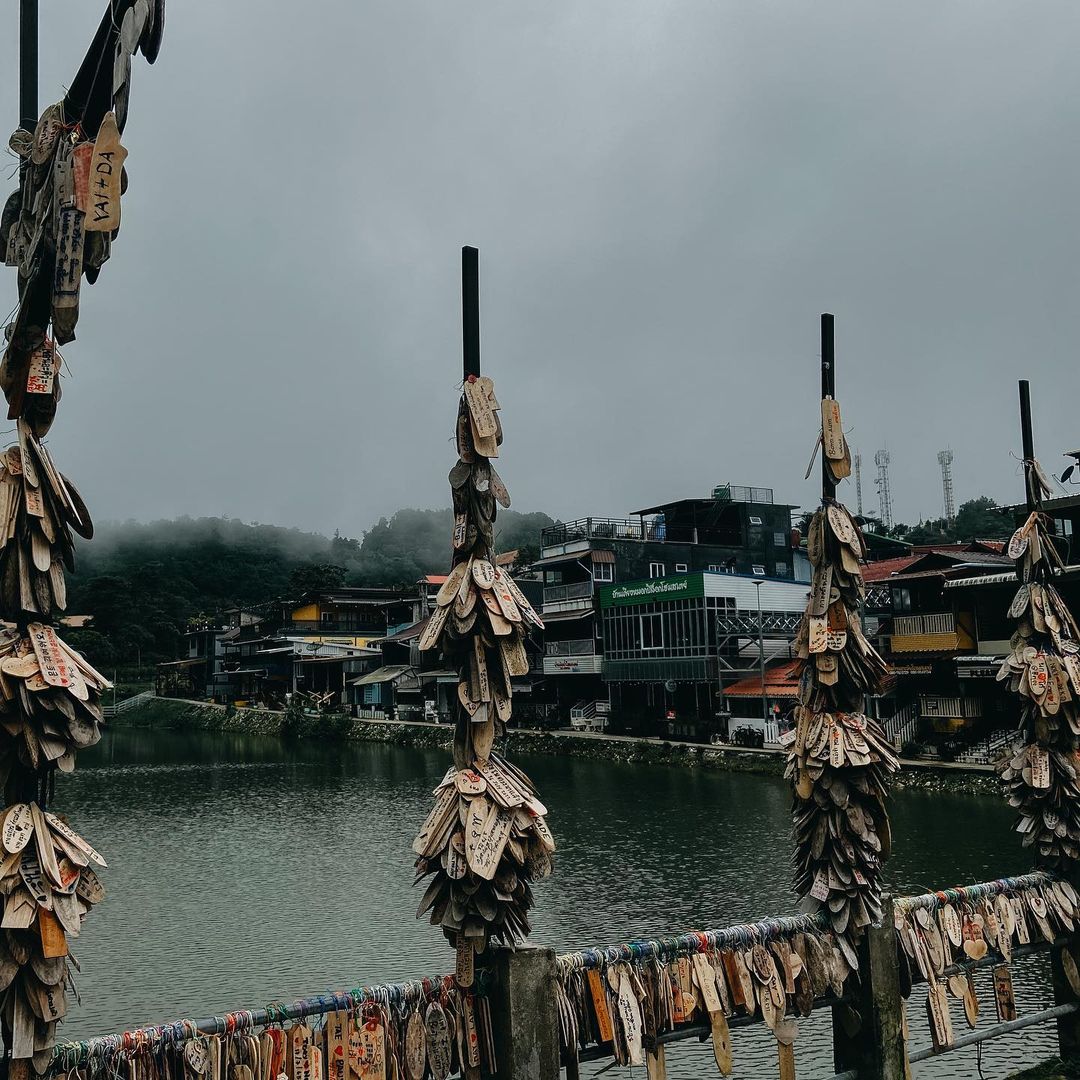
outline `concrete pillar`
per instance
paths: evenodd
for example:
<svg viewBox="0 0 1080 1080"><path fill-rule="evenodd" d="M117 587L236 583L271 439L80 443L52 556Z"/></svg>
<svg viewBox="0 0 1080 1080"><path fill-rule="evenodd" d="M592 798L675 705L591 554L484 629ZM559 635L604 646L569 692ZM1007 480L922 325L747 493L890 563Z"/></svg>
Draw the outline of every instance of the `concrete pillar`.
<svg viewBox="0 0 1080 1080"><path fill-rule="evenodd" d="M883 900L883 920L867 929L859 948L859 983L849 982L855 993L852 1007L859 1017L858 1030L852 1030L854 1025L845 1022L844 1005L833 1008L834 1060L836 1071L856 1070L860 1080L904 1080L904 1043L901 1027L901 1002L892 899L887 895Z"/></svg>
<svg viewBox="0 0 1080 1080"><path fill-rule="evenodd" d="M555 998L556 967L554 950L527 946L514 951L506 948L494 948L493 967L494 983L491 1001L496 1056L498 1068L497 1080L560 1080L558 1019Z"/></svg>

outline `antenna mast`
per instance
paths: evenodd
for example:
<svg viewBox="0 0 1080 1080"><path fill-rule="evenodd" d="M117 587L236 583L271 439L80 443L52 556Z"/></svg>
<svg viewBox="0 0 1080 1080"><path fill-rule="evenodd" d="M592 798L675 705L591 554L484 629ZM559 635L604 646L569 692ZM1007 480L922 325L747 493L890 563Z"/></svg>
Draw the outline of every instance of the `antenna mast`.
<svg viewBox="0 0 1080 1080"><path fill-rule="evenodd" d="M937 459L941 468L943 488L945 519L951 526L955 520L955 505L952 472L952 463L954 459L953 451L949 448L938 452Z"/></svg>
<svg viewBox="0 0 1080 1080"><path fill-rule="evenodd" d="M891 529L893 524L889 473L890 455L888 449L881 449L875 455L875 463L877 467L877 476L875 483L878 492L881 522L885 528Z"/></svg>

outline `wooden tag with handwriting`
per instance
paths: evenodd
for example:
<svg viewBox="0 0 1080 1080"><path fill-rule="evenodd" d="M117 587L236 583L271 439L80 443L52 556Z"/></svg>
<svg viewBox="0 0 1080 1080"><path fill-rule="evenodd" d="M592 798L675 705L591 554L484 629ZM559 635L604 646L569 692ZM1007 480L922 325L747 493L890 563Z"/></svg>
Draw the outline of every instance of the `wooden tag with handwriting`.
<svg viewBox="0 0 1080 1080"><path fill-rule="evenodd" d="M999 1020L1005 1022L1016 1019L1016 1008L1010 969L1008 965L1002 964L993 968L992 974L993 978L996 1007Z"/></svg>
<svg viewBox="0 0 1080 1080"><path fill-rule="evenodd" d="M110 111L103 117L95 142L90 167L88 207L85 222L85 231L112 232L120 227L120 196L122 168L128 152L121 144L115 114Z"/></svg>

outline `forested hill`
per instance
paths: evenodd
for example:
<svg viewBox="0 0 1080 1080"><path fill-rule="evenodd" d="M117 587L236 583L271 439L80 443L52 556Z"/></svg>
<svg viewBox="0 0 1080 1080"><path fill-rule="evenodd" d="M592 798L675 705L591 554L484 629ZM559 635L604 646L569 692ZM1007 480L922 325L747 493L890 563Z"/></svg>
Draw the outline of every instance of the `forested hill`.
<svg viewBox="0 0 1080 1080"><path fill-rule="evenodd" d="M266 605L309 588L337 584L364 585L411 585L427 573L446 572L450 558L451 510L406 510L380 521L359 540L219 518L187 518L149 523L109 523L100 527L94 541L78 544L75 574L69 577L69 612L94 615L93 630L66 634L100 664L124 664L140 656L143 662L176 657L179 639L191 618L236 605ZM495 539L498 550L537 549L540 529L553 521L547 514L500 511Z"/></svg>

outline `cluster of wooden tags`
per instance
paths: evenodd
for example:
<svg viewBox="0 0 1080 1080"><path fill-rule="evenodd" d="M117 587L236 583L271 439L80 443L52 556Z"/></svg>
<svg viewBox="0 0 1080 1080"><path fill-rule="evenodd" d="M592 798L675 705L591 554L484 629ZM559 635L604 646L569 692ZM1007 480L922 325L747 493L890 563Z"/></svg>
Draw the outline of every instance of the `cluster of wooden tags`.
<svg viewBox="0 0 1080 1080"><path fill-rule="evenodd" d="M15 329L24 331L50 314L56 339L62 344L73 339L79 312L80 282L84 274L92 284L109 254L120 223L120 197L126 186L125 150L119 136L125 124L129 97L131 56L140 49L151 63L156 58L164 25L164 0L138 0L125 11L116 34L116 49L112 65L112 110L106 113L93 139L87 138L82 126L84 117L66 117L62 101L45 108L33 132L20 128L9 139L9 148L22 162L19 188L7 199L0 222L0 237L7 265L18 267L22 300ZM28 310L42 290L25 288L27 282L38 277L51 284L50 311ZM23 367L27 356L15 336L22 355L9 357L16 367Z"/></svg>
<svg viewBox="0 0 1080 1080"><path fill-rule="evenodd" d="M432 1000L423 1000L403 1008L366 1004L357 1009L331 1012L316 1026L299 1021L287 1028L269 1027L260 1033L205 1036L159 1050L158 1055L172 1080L425 1080L443 1080L450 1076L478 1077L495 1073L495 1062L489 1001L468 992L449 990ZM162 1080L150 1055L134 1055L130 1074L137 1080Z"/></svg>
<svg viewBox="0 0 1080 1080"><path fill-rule="evenodd" d="M1053 572L1062 562L1046 531L1045 518L1034 512L1012 536L1007 550L1016 563L1020 585L1008 612L1018 623L1007 654L999 667L998 680L1009 680L1012 691L1020 695L1023 705L1019 739L998 766L1013 805L1021 812L1018 827L1026 846L1034 846L1046 864L1056 865L1080 859L1080 766L1074 753L1080 733L1080 629L1052 582Z"/></svg>
<svg viewBox="0 0 1080 1080"><path fill-rule="evenodd" d="M901 993L909 998L914 982L925 981L928 987L926 1009L934 1045L941 1050L954 1042L950 997L961 1003L967 1026L974 1028L981 1013L973 970L964 970L988 957L999 962L992 966L992 980L997 1017L1003 1022L1017 1018L1010 968L1014 946L1040 940L1051 944L1059 933L1073 934L1080 918L1077 892L1066 881L1053 881L1042 887L1033 887L972 902L939 903L933 908L922 906L909 910L895 909L895 923L902 948L899 952ZM1080 999L1080 976L1074 956L1066 949L1062 954L1062 965L1074 994Z"/></svg>
<svg viewBox="0 0 1080 1080"><path fill-rule="evenodd" d="M808 532L808 553L813 569L810 597L794 647L804 662L793 726L783 739L789 746L786 774L794 785L795 884L798 894L813 897L827 914L851 967L856 965L854 943L863 929L880 916L880 864L889 856L890 832L884 805L887 774L898 768L898 757L877 721L864 713L866 693L877 693L888 668L861 631L860 609L865 592L860 567L863 545L860 529L843 506L831 502L813 515Z"/></svg>
<svg viewBox="0 0 1080 1080"><path fill-rule="evenodd" d="M530 931L528 912L532 905L530 881L549 875L555 842L545 820L546 808L539 801L528 777L511 763L493 753L466 769L451 767L434 793L437 801L414 841L418 881L434 874L419 904L417 918L429 912L432 925L440 925L457 950L456 978L460 987L472 986L474 979L474 955L483 952L490 937L509 944L523 943Z"/></svg>
<svg viewBox="0 0 1080 1080"><path fill-rule="evenodd" d="M556 991L563 1061L576 1061L579 1051L591 1044L610 1045L612 1055L620 1065L646 1065L650 1080L666 1077L664 1045L656 1037L689 1023L703 1021L710 1025L714 1055L721 1075L730 1075L734 1064L728 1018L735 1016L759 1016L777 1038L781 1077L790 1080L795 1076L793 1046L797 1033L796 1016L810 1016L815 1001L830 993L839 998L850 969L832 935L796 934L735 949L709 949L666 962L606 963L599 969L562 965Z"/></svg>
<svg viewBox="0 0 1080 1080"><path fill-rule="evenodd" d="M444 661L460 673L452 768L435 791L436 803L415 840L417 881L434 874L418 909L418 917L429 911L432 924L440 925L457 950L457 977L461 986L472 986L474 958L492 938L512 945L524 941L529 932L530 881L550 873L554 841L544 819L546 813L528 776L491 752L495 739L503 733L512 713L512 677L527 675L529 667L525 644L529 626L542 627L543 623L509 573L498 567L492 547L497 505L510 506L509 493L489 460L497 456L502 434L493 382L488 377L468 377L458 408L456 438L459 460L449 474L455 515L452 567L417 645L423 652L438 647Z"/></svg>
<svg viewBox="0 0 1080 1080"><path fill-rule="evenodd" d="M107 865L101 855L62 820L32 802L9 805L0 822L0 893L3 897L0 945L0 989L5 993L0 1007L7 1045L16 1059L34 1058L37 1071L44 1072L55 1033L55 1025L66 1013L66 988L75 989L68 967L68 940L79 935L82 921L93 907L104 898L104 889L93 867Z"/></svg>
<svg viewBox="0 0 1080 1080"><path fill-rule="evenodd" d="M0 605L7 613L22 612L49 617L67 607L64 570L74 568L74 548L71 529L88 539L94 534L89 513L77 491L57 470L46 448L34 437L25 421L19 420L19 444L7 448L0 456Z"/></svg>
<svg viewBox="0 0 1080 1080"><path fill-rule="evenodd" d="M95 744L100 739L100 726L103 721L99 697L111 684L76 652L64 643L50 625L30 623L25 637L13 629L0 629L0 724L12 738L15 757L0 758L0 776L7 776L15 761L36 771L53 765L66 773L74 769L76 752Z"/></svg>

